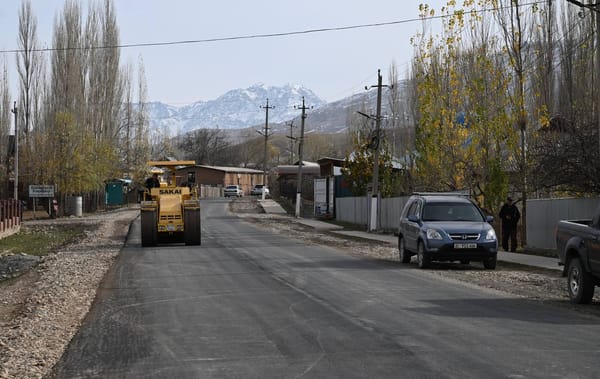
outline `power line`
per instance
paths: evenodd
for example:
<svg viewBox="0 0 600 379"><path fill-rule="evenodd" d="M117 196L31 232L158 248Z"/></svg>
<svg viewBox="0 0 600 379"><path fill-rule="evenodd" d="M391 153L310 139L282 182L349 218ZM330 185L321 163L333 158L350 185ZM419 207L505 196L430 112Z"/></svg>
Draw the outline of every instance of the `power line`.
<svg viewBox="0 0 600 379"><path fill-rule="evenodd" d="M244 40L283 37L290 36L360 29L399 25L407 23L447 18L452 16L459 12L466 14L474 14L488 12L507 8L511 6L503 6L505 7L485 8L480 10L458 11L451 15L437 15L382 22L344 26L319 28L285 32L257 34L189 40L124 44L116 45L94 46L71 47L59 48L42 48L29 50L29 52L45 52L75 50L89 50L108 49L123 48L168 46L211 43ZM0 50L0 53L20 53L25 51L22 49L14 49L10 50ZM520 6L526 6L540 4L545 2L540 0L522 4Z"/></svg>

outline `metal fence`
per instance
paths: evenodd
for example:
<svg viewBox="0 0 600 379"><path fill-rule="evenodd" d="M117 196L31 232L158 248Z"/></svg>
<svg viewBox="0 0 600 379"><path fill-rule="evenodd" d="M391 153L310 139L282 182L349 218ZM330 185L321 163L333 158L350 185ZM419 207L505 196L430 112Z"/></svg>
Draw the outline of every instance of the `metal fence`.
<svg viewBox="0 0 600 379"><path fill-rule="evenodd" d="M221 186L217 187L213 186L201 185L199 189L199 196L202 198L208 198L223 197L224 195L223 190L224 192L224 187Z"/></svg>
<svg viewBox="0 0 600 379"><path fill-rule="evenodd" d="M554 231L558 221L566 219L591 219L596 209L600 204L600 198L560 198L556 199L535 199L527 201L527 219L526 223L527 241L527 246L536 249L556 249ZM336 220L367 227L370 203L367 197L345 197L336 199ZM398 197L396 198L386 198L381 200L378 224L382 230L393 233L397 230L400 213L409 197Z"/></svg>
<svg viewBox="0 0 600 379"><path fill-rule="evenodd" d="M342 198L336 198L336 202L335 207L337 220L367 227L368 223L368 219L370 212L370 202L367 197L344 197ZM398 227L398 222L401 212L409 197L396 197L394 198L387 198L381 199L380 205L378 225L385 231L396 231Z"/></svg>
<svg viewBox="0 0 600 379"><path fill-rule="evenodd" d="M527 242L529 247L544 249L556 249L556 245L554 235L556 225L559 220L586 219L591 219L600 202L599 198L562 198L558 199L536 199L527 201L527 221L526 225L527 235Z"/></svg>
<svg viewBox="0 0 600 379"><path fill-rule="evenodd" d="M4 200L0 200L0 239L11 234L18 232L20 228L22 217L22 204L19 200L11 199Z"/></svg>

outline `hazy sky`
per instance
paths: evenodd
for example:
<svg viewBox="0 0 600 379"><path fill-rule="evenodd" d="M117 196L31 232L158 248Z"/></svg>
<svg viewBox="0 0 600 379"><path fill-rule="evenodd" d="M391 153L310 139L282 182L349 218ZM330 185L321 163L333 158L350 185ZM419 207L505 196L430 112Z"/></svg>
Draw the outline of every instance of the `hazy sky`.
<svg viewBox="0 0 600 379"><path fill-rule="evenodd" d="M273 37L159 46L123 48L121 52L122 64L129 62L135 64L141 56L145 65L149 100L181 105L197 101L214 99L231 89L248 87L257 83L271 85L300 84L309 88L326 101L334 101L364 90L364 86L376 84L377 69L381 69L386 83L390 65L394 60L402 77L414 52L409 39L424 27L421 21L417 21L419 3L428 3L438 10L445 0L308 0L298 1L276 0L114 0L122 44L140 44L240 37L403 21L393 25ZM42 46L51 47L54 20L58 12L62 11L64 0L32 0L32 6L38 21L38 35ZM19 0L4 0L0 12L0 50L16 50L17 42ZM17 81L14 52L0 56L6 58L9 66L9 80L14 88ZM440 20L432 20L431 27L439 28Z"/></svg>

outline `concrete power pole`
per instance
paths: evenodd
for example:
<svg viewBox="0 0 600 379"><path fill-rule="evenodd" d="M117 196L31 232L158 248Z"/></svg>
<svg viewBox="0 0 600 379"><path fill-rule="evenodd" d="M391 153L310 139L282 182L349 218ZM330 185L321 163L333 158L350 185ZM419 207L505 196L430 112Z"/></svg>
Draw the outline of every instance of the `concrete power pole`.
<svg viewBox="0 0 600 379"><path fill-rule="evenodd" d="M274 106L269 106L269 101L267 97L266 101L266 105L262 106L261 104L261 108L265 109L266 116L265 117L265 124L264 133L258 131L258 133L264 136L264 147L263 170L263 183L262 200L265 200L265 192L267 191L263 188L267 186L267 167L268 145L268 137L270 136L269 131L268 121L269 109L274 109Z"/></svg>
<svg viewBox="0 0 600 379"><path fill-rule="evenodd" d="M373 188L371 200L371 206L369 222L369 230L372 231L378 230L379 199L379 164L380 142L381 112L381 107L382 87L388 87L388 85L382 85L382 76L379 69L378 72L378 82L376 86L370 86L373 87L377 87L377 100L375 122L376 128L375 133L375 137L373 142L374 154L373 181L372 188ZM369 87L365 87L365 89L369 89Z"/></svg>
<svg viewBox="0 0 600 379"><path fill-rule="evenodd" d="M18 173L19 163L19 159L18 161L19 155L18 148L19 144L18 139L18 116L17 118L18 111L15 100L14 104L14 108L10 111L14 114L14 133L15 131L14 140L15 147L14 154L14 194L13 196L16 201L18 198L18 179L19 171Z"/></svg>
<svg viewBox="0 0 600 379"><path fill-rule="evenodd" d="M299 219L301 212L301 203L302 181L303 152L305 121L307 116L305 111L310 108L305 106L305 100L302 96L302 106L294 108L301 109L302 113L301 118L301 129L299 139L299 146L298 151L299 162L297 184L296 204L295 211L295 217Z"/></svg>
<svg viewBox="0 0 600 379"><path fill-rule="evenodd" d="M293 129L294 125L293 124L293 119L288 125L290 128L290 135L286 137L290 139L290 158L289 163L292 164L293 164L294 154L294 146L296 139L293 135Z"/></svg>

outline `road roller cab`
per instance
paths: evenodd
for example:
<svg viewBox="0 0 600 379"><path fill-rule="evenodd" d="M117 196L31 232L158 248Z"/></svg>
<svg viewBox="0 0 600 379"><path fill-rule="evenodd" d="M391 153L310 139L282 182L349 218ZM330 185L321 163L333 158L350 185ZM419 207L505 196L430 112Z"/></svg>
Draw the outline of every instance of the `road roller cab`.
<svg viewBox="0 0 600 379"><path fill-rule="evenodd" d="M200 204L196 186L178 186L175 173L178 167L194 165L195 161L151 161L147 164L158 169L167 170L168 182L161 182L157 187L156 183L144 193L144 199L141 204L141 234L142 246L154 246L161 242L183 242L187 245L201 245Z"/></svg>

